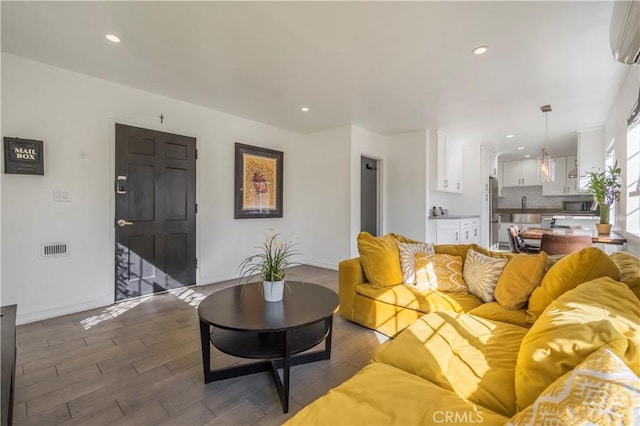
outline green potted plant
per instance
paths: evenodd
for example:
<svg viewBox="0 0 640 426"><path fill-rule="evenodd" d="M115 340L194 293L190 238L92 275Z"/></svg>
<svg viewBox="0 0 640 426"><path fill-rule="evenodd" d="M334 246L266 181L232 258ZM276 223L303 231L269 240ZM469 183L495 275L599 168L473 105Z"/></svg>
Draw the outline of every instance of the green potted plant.
<svg viewBox="0 0 640 426"><path fill-rule="evenodd" d="M609 234L611 230L610 217L610 206L619 199L621 184L621 171L616 160L614 165L609 167L604 171L595 171L587 172L586 176L588 180L586 191L593 196L594 200L598 203L600 212L600 223L596 225L600 234Z"/></svg>
<svg viewBox="0 0 640 426"><path fill-rule="evenodd" d="M274 229L269 229L265 235L265 239L263 243L255 247L259 252L244 259L239 266L240 276L246 284L252 277L259 276L259 284L266 301L271 302L276 302L282 300L285 283L285 277L289 268L300 264L293 261L293 257L299 255L299 251L295 250L295 239L291 236L284 241L280 241L280 234L276 233Z"/></svg>

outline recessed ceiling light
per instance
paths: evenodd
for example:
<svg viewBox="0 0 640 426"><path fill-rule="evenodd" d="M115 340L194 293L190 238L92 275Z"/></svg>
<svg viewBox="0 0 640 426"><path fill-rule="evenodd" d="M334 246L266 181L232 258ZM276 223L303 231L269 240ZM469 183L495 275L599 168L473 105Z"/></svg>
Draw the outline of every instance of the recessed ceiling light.
<svg viewBox="0 0 640 426"><path fill-rule="evenodd" d="M472 52L476 55L480 55L486 53L488 50L488 46L481 46L474 48Z"/></svg>
<svg viewBox="0 0 640 426"><path fill-rule="evenodd" d="M513 138L516 136L513 134L509 134L504 137L506 138Z"/></svg>
<svg viewBox="0 0 640 426"><path fill-rule="evenodd" d="M115 35L111 34L107 34L106 36L107 40L108 40L114 43L118 43L120 42L120 38Z"/></svg>
<svg viewBox="0 0 640 426"><path fill-rule="evenodd" d="M524 158L529 158L532 156L530 155L525 155Z"/></svg>
<svg viewBox="0 0 640 426"><path fill-rule="evenodd" d="M310 108L308 107L301 107L301 111L304 112L309 112L310 110Z"/></svg>
<svg viewBox="0 0 640 426"><path fill-rule="evenodd" d="M516 149L520 150L524 150L526 148L523 146L521 146Z"/></svg>

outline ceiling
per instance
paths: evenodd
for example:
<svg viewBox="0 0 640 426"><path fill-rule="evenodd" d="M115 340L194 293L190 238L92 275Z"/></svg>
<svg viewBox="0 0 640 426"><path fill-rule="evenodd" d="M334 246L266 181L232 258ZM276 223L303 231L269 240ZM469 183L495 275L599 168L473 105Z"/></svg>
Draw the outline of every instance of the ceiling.
<svg viewBox="0 0 640 426"><path fill-rule="evenodd" d="M629 67L613 61L609 46L609 27L613 2L592 2L188 2L1 2L2 51L262 122L300 133L311 133L351 123L385 135L427 128L440 128L453 140L491 142L507 158L519 158L526 153L537 156L545 141L545 117L539 107L550 103L548 146L552 156L575 152L575 130L603 125ZM473 47L489 45L488 54L472 55ZM116 45L105 40L105 34L116 34L123 41ZM310 112L302 113L301 106L309 106Z"/></svg>

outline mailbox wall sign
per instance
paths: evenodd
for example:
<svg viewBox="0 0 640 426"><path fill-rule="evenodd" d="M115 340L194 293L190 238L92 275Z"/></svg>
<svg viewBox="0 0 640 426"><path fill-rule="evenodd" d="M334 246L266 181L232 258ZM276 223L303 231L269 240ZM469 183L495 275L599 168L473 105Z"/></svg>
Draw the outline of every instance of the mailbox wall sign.
<svg viewBox="0 0 640 426"><path fill-rule="evenodd" d="M6 174L27 174L44 175L43 141L8 137L4 137L4 165Z"/></svg>

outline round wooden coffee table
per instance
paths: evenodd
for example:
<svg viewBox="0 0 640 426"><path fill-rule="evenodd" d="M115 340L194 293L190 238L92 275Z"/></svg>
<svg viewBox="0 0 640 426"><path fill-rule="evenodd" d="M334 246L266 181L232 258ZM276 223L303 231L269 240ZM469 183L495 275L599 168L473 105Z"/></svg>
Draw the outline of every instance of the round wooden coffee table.
<svg viewBox="0 0 640 426"><path fill-rule="evenodd" d="M279 302L265 302L257 283L231 287L209 295L199 304L198 311L200 323L204 376L204 383L266 371L271 371L282 405L284 414L288 412L290 366L330 358L333 315L338 307L338 294L325 287L314 284L288 281L283 300ZM210 370L210 343L223 352L237 357L267 360L233 367ZM324 340L325 349L302 354ZM283 380L278 373L277 368L283 368Z"/></svg>

